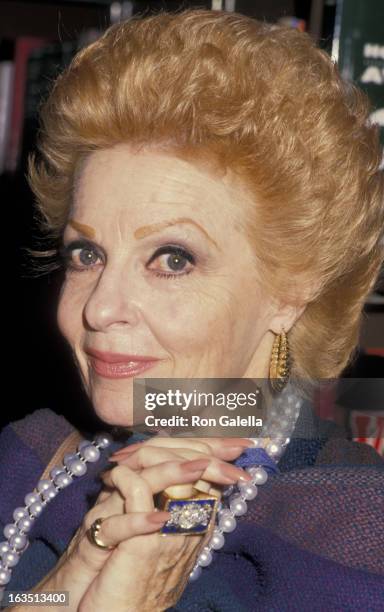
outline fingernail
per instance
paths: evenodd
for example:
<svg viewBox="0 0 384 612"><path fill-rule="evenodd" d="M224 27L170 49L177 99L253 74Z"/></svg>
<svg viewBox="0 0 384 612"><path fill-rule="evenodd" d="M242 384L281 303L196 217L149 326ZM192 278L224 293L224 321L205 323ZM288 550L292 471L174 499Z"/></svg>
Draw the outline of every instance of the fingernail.
<svg viewBox="0 0 384 612"><path fill-rule="evenodd" d="M224 441L224 444L230 446L239 447L237 446L246 447L250 447L254 446L253 442L250 440L245 438L243 439L239 438L241 439L229 439Z"/></svg>
<svg viewBox="0 0 384 612"><path fill-rule="evenodd" d="M243 470L243 474L239 476L239 478L238 479L245 482L248 482L252 480L252 476L246 472L244 471Z"/></svg>
<svg viewBox="0 0 384 612"><path fill-rule="evenodd" d="M221 469L222 473L228 478L235 482L239 480L247 481L253 478L246 472L240 468L227 464L222 464Z"/></svg>
<svg viewBox="0 0 384 612"><path fill-rule="evenodd" d="M147 520L152 523L157 524L162 524L169 520L171 518L171 514L170 512L162 511L155 511L155 512L147 516Z"/></svg>
<svg viewBox="0 0 384 612"><path fill-rule="evenodd" d="M118 457L122 455L128 454L131 452L135 451L142 443L135 443L123 448L116 451L110 456L113 457Z"/></svg>
<svg viewBox="0 0 384 612"><path fill-rule="evenodd" d="M188 461L180 463L180 466L184 471L193 472L201 471L207 468L210 462L210 459L198 459L194 460Z"/></svg>
<svg viewBox="0 0 384 612"><path fill-rule="evenodd" d="M227 446L226 449L227 450L231 452L239 454L243 452L246 447L244 446Z"/></svg>

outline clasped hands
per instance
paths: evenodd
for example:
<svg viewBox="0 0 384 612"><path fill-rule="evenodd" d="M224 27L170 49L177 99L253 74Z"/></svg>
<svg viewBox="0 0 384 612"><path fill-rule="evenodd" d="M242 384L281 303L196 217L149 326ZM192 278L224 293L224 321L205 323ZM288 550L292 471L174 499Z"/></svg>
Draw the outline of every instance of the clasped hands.
<svg viewBox="0 0 384 612"><path fill-rule="evenodd" d="M170 513L156 510L153 496L165 490L172 495L177 491L178 497L192 496L194 484L198 481L204 485L207 493L218 495L220 487L235 483L240 480L249 481L250 477L244 470L229 463L234 460L248 447L254 446L250 440L239 438L177 438L154 436L148 440L125 447L109 458L119 464L101 475L104 486L95 504L87 514L65 553L47 577L33 591L68 590L70 594L70 609L79 612L100 612L110 609L116 612L155 612L169 609L180 599L198 555L207 542L214 526L204 535L180 535L162 536L158 531L170 517ZM86 533L97 518L102 518L102 542L114 549L103 550L91 544Z"/></svg>

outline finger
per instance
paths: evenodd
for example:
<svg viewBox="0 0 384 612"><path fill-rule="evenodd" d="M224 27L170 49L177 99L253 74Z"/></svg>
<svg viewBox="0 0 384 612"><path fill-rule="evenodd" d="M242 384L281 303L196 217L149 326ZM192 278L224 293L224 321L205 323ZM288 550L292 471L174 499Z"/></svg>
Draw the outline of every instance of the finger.
<svg viewBox="0 0 384 612"><path fill-rule="evenodd" d="M123 454L128 454L149 446L154 447L172 449L178 447L182 447L191 449L208 454L212 454L209 446L198 439L193 440L189 439L182 439L178 438L153 436L150 440L140 441L134 444L131 444L117 451L112 455L110 457L111 461Z"/></svg>
<svg viewBox="0 0 384 612"><path fill-rule="evenodd" d="M135 470L139 469L139 464L148 467L151 465L165 461L180 458L189 460L206 457L212 457L211 453L207 453L190 448L172 447L172 449L159 447L148 445L140 445L137 449L125 453L121 453L112 458L117 462L124 464ZM220 459L231 461L238 457L244 451L244 447L240 446L234 447L228 446L222 448L218 454Z"/></svg>
<svg viewBox="0 0 384 612"><path fill-rule="evenodd" d="M108 486L118 491L124 499L124 504L125 512L154 511L153 495L148 485L147 481L127 466L119 465L100 476L101 480Z"/></svg>
<svg viewBox="0 0 384 612"><path fill-rule="evenodd" d="M233 484L238 481L247 481L251 480L251 476L240 468L213 458L209 459L200 459L188 462L173 461L161 463L154 466L143 469L140 473L140 477L147 482L153 494L157 493L175 485L186 485L202 479L211 483L215 483L223 485L228 484ZM111 475L119 468L116 468L110 472L103 479L106 484L110 483ZM180 492L180 497L191 495L192 489L188 486L183 492L183 496ZM122 468L126 466L118 466Z"/></svg>
<svg viewBox="0 0 384 612"><path fill-rule="evenodd" d="M103 519L98 535L98 540L106 546L116 547L120 544L125 543L129 540L137 536L147 535L158 532L164 524L171 516L169 512L160 511L144 512L136 512L127 514L109 515L104 513L107 511L96 507L97 509L97 518ZM91 575L100 571L104 566L106 560L110 556L114 549L103 549L92 543L88 535L88 531L95 519L89 522L90 518L87 514L86 520L74 539L71 543L67 558L72 565L78 559L83 567L83 572L88 573Z"/></svg>
<svg viewBox="0 0 384 612"><path fill-rule="evenodd" d="M124 456L123 454L116 458L116 461L120 464L126 465L132 469L137 470L168 461L182 461L186 459L192 459L207 456L190 449L182 449L186 452L181 453L165 448L158 448L154 446L142 446L135 451Z"/></svg>
<svg viewBox="0 0 384 612"><path fill-rule="evenodd" d="M184 462L180 461L172 461L164 462L142 470L140 474L137 478L137 490L132 490L132 484L127 484L128 478L128 471L132 474L136 474L126 466L121 465L106 473L102 477L103 482L108 486L117 488L127 500L140 496L142 489L148 488L153 502L153 495L172 485L179 484L191 483L199 479L202 474L209 464L210 459L201 459L197 460ZM131 504L128 511L133 511Z"/></svg>
<svg viewBox="0 0 384 612"><path fill-rule="evenodd" d="M88 521L89 525L100 516L100 511L103 516L107 516L117 514L123 514L125 511L125 499L117 489L113 489L109 488L103 488L97 498L95 505L86 513L91 517Z"/></svg>
<svg viewBox="0 0 384 612"><path fill-rule="evenodd" d="M169 512L155 510L152 512L130 512L127 514L114 515L105 517L101 516L103 520L98 533L98 538L105 546L116 546L120 543L135 536L142 535L148 533L152 533L159 530L171 517L171 513Z"/></svg>
<svg viewBox="0 0 384 612"><path fill-rule="evenodd" d="M163 489L174 484L179 484L179 478L180 472L172 467L180 463L180 460L175 462L174 459L159 464L156 459L155 450L153 458L147 449L142 448L129 460L135 464L135 469L140 470L140 475L152 483L155 478L159 484L169 478L169 484L164 486ZM238 480L247 481L251 480L251 476L241 468L211 456L193 460L200 461L207 460L207 466L200 478L211 483L222 484L235 484ZM163 465L167 465L165 471L158 472L156 469ZM157 460L161 454L166 455L167 451L157 455ZM188 479L185 483L190 482ZM188 469L188 464L185 465ZM170 482L175 479L175 482Z"/></svg>
<svg viewBox="0 0 384 612"><path fill-rule="evenodd" d="M112 460L122 454L133 452L144 446L153 446L169 448L178 447L191 448L207 454L213 454L219 457L227 447L238 447L245 448L254 446L253 442L246 438L191 438L169 437L162 437L154 436L149 440L131 444L116 452L110 457Z"/></svg>
<svg viewBox="0 0 384 612"><path fill-rule="evenodd" d="M168 461L173 461L177 460L181 461L190 460L201 458L210 458L211 455L207 455L198 451L191 449L176 449L158 448L154 446L143 446L136 451L127 455L122 455L116 460L120 464L126 465L134 470L139 470Z"/></svg>
<svg viewBox="0 0 384 612"><path fill-rule="evenodd" d="M125 499L125 511L130 512L154 509L153 495L174 484L183 484L193 482L199 479L209 463L209 459L202 459L192 462L165 462L146 469L141 472L140 476L126 466L120 465L104 474L101 478L106 485L117 489Z"/></svg>

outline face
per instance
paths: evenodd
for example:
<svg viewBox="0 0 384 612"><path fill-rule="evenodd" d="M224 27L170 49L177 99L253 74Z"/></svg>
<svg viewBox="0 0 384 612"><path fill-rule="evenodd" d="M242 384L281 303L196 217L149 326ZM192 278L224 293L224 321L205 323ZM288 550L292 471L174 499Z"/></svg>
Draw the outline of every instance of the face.
<svg viewBox="0 0 384 612"><path fill-rule="evenodd" d="M59 301L58 320L60 329L70 345L85 388L99 417L108 423L127 426L132 424L132 402L133 378L222 378L267 377L272 338L270 327L276 316L275 303L261 290L255 256L240 227L245 220L241 191L228 176L220 179L196 166L159 151L132 152L127 144L95 152L88 159L79 178L70 217L63 236L66 260L66 274Z"/></svg>

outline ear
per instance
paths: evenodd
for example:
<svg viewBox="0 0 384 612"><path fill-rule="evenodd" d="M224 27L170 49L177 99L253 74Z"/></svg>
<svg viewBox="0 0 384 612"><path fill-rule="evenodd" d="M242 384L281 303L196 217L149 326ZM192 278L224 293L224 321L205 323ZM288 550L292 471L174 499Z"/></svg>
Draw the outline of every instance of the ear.
<svg viewBox="0 0 384 612"><path fill-rule="evenodd" d="M287 333L293 326L303 313L307 305L317 297L321 291L322 287L318 280L311 278L301 278L300 281L297 281L292 284L292 294L284 300L274 300L274 310L271 318L269 322L269 330L276 334L281 333L282 329Z"/></svg>
<svg viewBox="0 0 384 612"><path fill-rule="evenodd" d="M303 304L286 304L282 306L281 305L272 318L269 322L269 330L276 334L280 334L283 329L287 334L302 314L306 307L307 303Z"/></svg>

